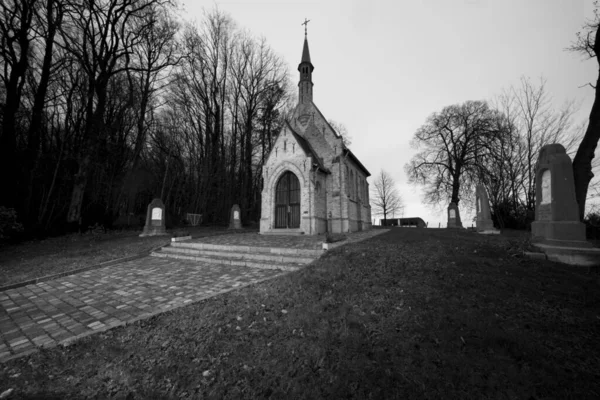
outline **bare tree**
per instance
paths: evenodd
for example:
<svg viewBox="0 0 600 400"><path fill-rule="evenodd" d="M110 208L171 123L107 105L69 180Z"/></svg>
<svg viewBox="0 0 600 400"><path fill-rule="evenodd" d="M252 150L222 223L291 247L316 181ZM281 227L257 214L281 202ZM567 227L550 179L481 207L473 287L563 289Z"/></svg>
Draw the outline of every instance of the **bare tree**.
<svg viewBox="0 0 600 400"><path fill-rule="evenodd" d="M395 183L391 175L382 169L376 177L371 190L371 203L373 207L373 211L375 215L382 215L385 222L387 215L402 211L404 207L403 201L397 190Z"/></svg>
<svg viewBox="0 0 600 400"><path fill-rule="evenodd" d="M342 137L343 142L346 147L350 147L352 143L352 138L347 129L346 126L342 123L337 122L333 120L328 120L328 122L331 126L336 132L336 133Z"/></svg>
<svg viewBox="0 0 600 400"><path fill-rule="evenodd" d="M467 197L472 190L475 182L481 180L482 176L488 173L484 166L487 160L494 155L499 141L506 133L497 122L499 117L498 112L489 108L485 101L468 101L462 104L445 107L441 112L432 114L424 125L417 130L411 144L414 148L421 149L404 167L411 183L425 185L425 201L432 205L439 205L450 196L451 202L458 204L461 197Z"/></svg>
<svg viewBox="0 0 600 400"><path fill-rule="evenodd" d="M541 77L537 85L528 78L522 77L519 85L505 90L492 100L492 105L498 112L498 129L507 133L498 137L498 142L487 161L485 168L489 173L482 175L480 182L486 185L497 221L502 227L504 222L523 229L533 218L535 203L535 167L541 147L547 144L558 142L562 144L571 152L575 146L577 128L573 123L573 115L576 108L573 101L566 101L558 110L553 107L551 98L546 89L546 80Z"/></svg>
<svg viewBox="0 0 600 400"><path fill-rule="evenodd" d="M84 141L78 164L78 170L75 177L67 219L68 223L79 223L81 229L81 212L85 191L97 157L98 148L105 132L106 126L104 117L107 99L107 92L111 79L130 68L130 60L133 48L139 45L152 26L151 20L141 24L133 24L145 16L147 10L156 5L167 4L168 0L102 0L96 1L72 2L69 6L69 22L65 24L62 34L65 39L65 47L78 61L87 75L88 87L86 110L86 123L84 131Z"/></svg>
<svg viewBox="0 0 600 400"><path fill-rule="evenodd" d="M3 107L0 137L0 174L3 184L3 189L0 195L0 203L13 208L16 204L16 191L17 175L14 170L17 159L17 113L21 104L23 89L26 82L26 75L30 66L31 46L34 35L33 29L35 9L37 0L9 0L0 2L0 63L1 67L0 74L5 95Z"/></svg>
<svg viewBox="0 0 600 400"><path fill-rule="evenodd" d="M595 156L595 150L600 139L600 72L595 85L589 84L595 91L594 101L589 116L589 123L573 161L573 167L576 199L579 206L579 218L583 221L588 188L594 175L592 171L592 162ZM598 1L594 1L594 19L584 24L583 32L578 32L576 40L569 49L569 50L581 53L590 58L595 58L600 67L600 14L598 8Z"/></svg>
<svg viewBox="0 0 600 400"><path fill-rule="evenodd" d="M547 144L560 142L568 151L573 149L575 142L573 133L570 129L572 125L571 121L575 108L573 101L567 101L557 113L552 109L551 100L545 88L546 80L542 77L537 87L528 78L522 77L520 88L511 88L512 95L515 100L517 117L515 121L518 132L525 146L524 150L526 173L523 185L525 185L527 210L533 210L535 205L535 166L541 147Z"/></svg>

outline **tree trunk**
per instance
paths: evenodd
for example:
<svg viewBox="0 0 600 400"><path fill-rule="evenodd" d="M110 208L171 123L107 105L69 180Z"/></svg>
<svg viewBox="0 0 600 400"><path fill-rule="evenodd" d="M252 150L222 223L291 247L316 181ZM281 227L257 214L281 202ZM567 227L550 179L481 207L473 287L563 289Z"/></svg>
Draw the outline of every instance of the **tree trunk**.
<svg viewBox="0 0 600 400"><path fill-rule="evenodd" d="M592 161L595 155L595 151L600 137L600 96L599 92L600 88L600 72L596 85L594 102L590 113L589 122L586 132L580 144L573 162L573 167L576 199L579 206L579 215L580 221L583 221L585 214L585 207L588 188L590 182L594 175L592 171Z"/></svg>
<svg viewBox="0 0 600 400"><path fill-rule="evenodd" d="M0 175L3 186L0 197L0 203L8 207L15 207L17 202L16 190L17 186L17 175L20 171L16 170L17 162L16 147L17 141L16 118L21 98L21 90L25 82L25 77L29 64L28 60L30 43L29 32L31 26L33 11L30 3L24 1L21 5L20 15L14 16L19 18L20 25L18 29L12 29L14 34L18 36L17 42L19 47L19 58L14 60L5 88L6 94L0 138ZM4 60L5 72L7 66Z"/></svg>
<svg viewBox="0 0 600 400"><path fill-rule="evenodd" d="M596 85L594 102L590 113L589 122L586 132L580 144L573 162L573 167L576 199L579 206L579 216L581 222L584 218L586 198L589 184L594 175L592 172L592 161L595 155L594 153L600 138L600 95L598 91L600 90L600 70ZM596 33L596 39L594 43L594 53L597 61L600 65L600 26L599 24Z"/></svg>
<svg viewBox="0 0 600 400"><path fill-rule="evenodd" d="M82 228L81 224L82 222L81 215L84 196L90 174L92 171L92 167L97 155L99 136L104 129L104 112L106 104L106 92L107 80L104 80L96 90L97 96L97 106L92 115L87 121L86 132L83 148L83 155L80 159L79 168L74 180L74 184L71 199L67 216L67 222L73 224L78 223L80 231ZM93 107L93 96L88 101L92 102L88 107Z"/></svg>
<svg viewBox="0 0 600 400"><path fill-rule="evenodd" d="M56 20L53 20L54 4L55 0L48 0L46 4L46 13L48 20L48 36L46 40L44 56L39 84L35 96L32 112L31 122L29 130L27 149L24 159L27 182L24 186L22 199L24 199L23 208L26 220L26 225L32 226L36 222L36 213L31 211L31 205L33 194L33 183L39 157L42 129L42 121L46 95L51 71L54 39L58 25L62 17L58 15Z"/></svg>
<svg viewBox="0 0 600 400"><path fill-rule="evenodd" d="M457 171L453 178L452 190L451 201L457 205L458 205L460 198L459 200L460 180L460 173L461 172Z"/></svg>

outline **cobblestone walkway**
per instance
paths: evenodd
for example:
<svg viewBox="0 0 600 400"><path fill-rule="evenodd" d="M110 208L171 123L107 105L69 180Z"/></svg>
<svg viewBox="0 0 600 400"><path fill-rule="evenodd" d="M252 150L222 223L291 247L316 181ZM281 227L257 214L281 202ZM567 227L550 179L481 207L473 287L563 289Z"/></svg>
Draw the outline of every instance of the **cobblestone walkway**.
<svg viewBox="0 0 600 400"><path fill-rule="evenodd" d="M51 346L64 343L104 330L198 301L227 291L281 275L281 271L206 264L150 257L140 259L59 278L55 280L25 286L0 292L0 363L35 351L38 346Z"/></svg>

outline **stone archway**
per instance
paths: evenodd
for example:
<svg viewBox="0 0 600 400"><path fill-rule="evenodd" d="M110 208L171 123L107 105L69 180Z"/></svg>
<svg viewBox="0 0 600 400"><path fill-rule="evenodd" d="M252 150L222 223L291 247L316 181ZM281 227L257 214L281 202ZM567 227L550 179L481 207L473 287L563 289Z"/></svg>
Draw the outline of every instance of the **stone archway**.
<svg viewBox="0 0 600 400"><path fill-rule="evenodd" d="M278 229L300 228L300 207L301 191L299 181L295 174L290 171L286 171L278 180L275 191L275 222L274 227Z"/></svg>

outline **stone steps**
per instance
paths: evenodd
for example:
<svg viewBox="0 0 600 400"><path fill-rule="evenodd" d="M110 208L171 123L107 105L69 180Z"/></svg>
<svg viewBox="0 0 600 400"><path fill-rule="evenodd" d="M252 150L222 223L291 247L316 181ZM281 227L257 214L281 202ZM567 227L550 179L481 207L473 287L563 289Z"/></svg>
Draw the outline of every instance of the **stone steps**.
<svg viewBox="0 0 600 400"><path fill-rule="evenodd" d="M151 256L188 260L209 263L268 269L278 269L288 271L294 271L313 261L323 254L322 250L264 247L259 247L232 245L221 245L193 242L175 242L156 251L152 252Z"/></svg>
<svg viewBox="0 0 600 400"><path fill-rule="evenodd" d="M290 236L298 236L303 235L306 233L300 229L271 229L271 230L260 232L261 235L265 235Z"/></svg>

